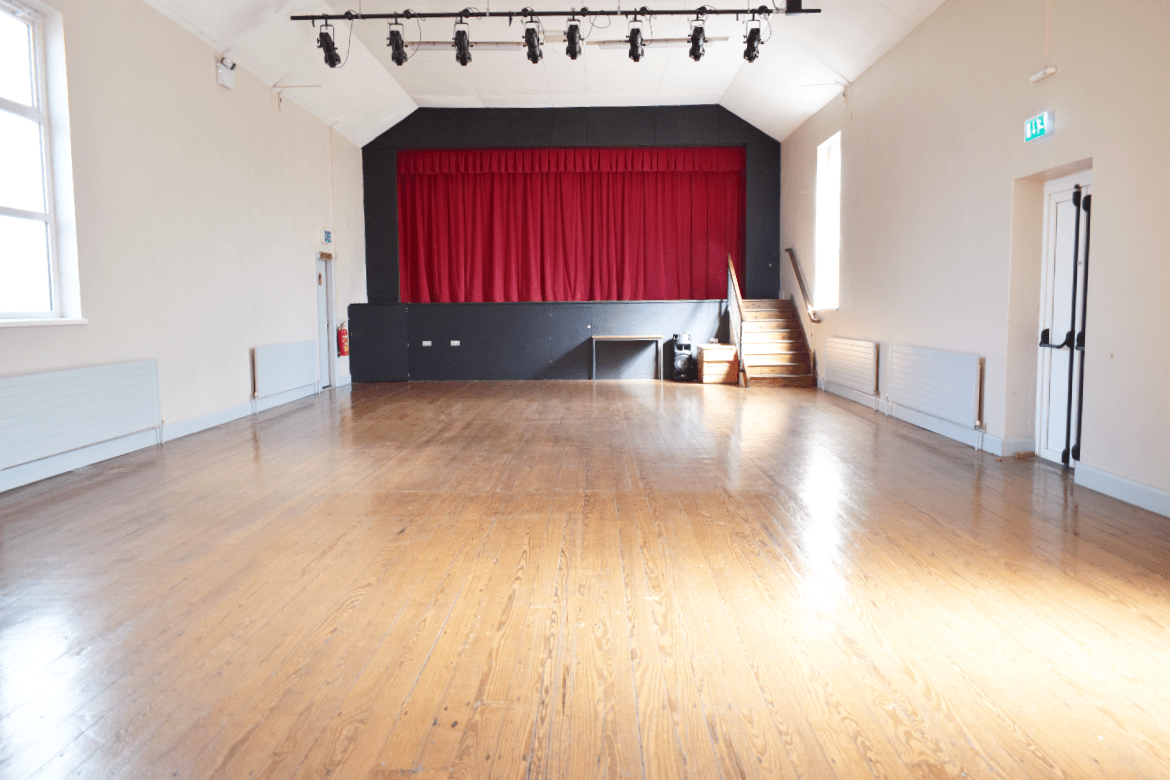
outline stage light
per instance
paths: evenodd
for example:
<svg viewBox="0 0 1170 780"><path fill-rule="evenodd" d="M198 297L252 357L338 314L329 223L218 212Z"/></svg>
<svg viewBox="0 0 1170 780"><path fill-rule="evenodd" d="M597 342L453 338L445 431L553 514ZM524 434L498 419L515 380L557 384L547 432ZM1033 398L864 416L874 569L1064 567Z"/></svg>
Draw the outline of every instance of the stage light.
<svg viewBox="0 0 1170 780"><path fill-rule="evenodd" d="M406 53L404 38L401 25L397 23L392 23L389 28L388 46L392 49L391 59L397 66L401 66L407 61L408 57Z"/></svg>
<svg viewBox="0 0 1170 780"><path fill-rule="evenodd" d="M525 44L527 48L527 59L534 64L538 64L543 58L542 48L541 50L539 32L537 28L537 23L533 20L529 20L525 31L524 38Z"/></svg>
<svg viewBox="0 0 1170 780"><path fill-rule="evenodd" d="M570 19L567 23L565 34L567 43L566 52L571 60L576 60L582 53L582 46L579 21L575 19Z"/></svg>
<svg viewBox="0 0 1170 780"><path fill-rule="evenodd" d="M690 44L689 57L698 62L705 53L705 31L703 25L699 24L692 27L690 39Z"/></svg>
<svg viewBox="0 0 1170 780"><path fill-rule="evenodd" d="M337 50L332 36L329 31L333 29L331 25L323 24L318 37L318 48L323 50L325 63L331 68L337 68L341 63L341 58Z"/></svg>
<svg viewBox="0 0 1170 780"><path fill-rule="evenodd" d="M746 47L744 53L744 59L750 63L755 61L759 56L759 49L761 41L761 29L757 21L755 27L749 27L746 37ZM756 20L748 21L749 25Z"/></svg>
<svg viewBox="0 0 1170 780"><path fill-rule="evenodd" d="M642 34L639 26L631 26L628 39L629 47L629 58L635 62L639 62L643 56L644 48Z"/></svg>
<svg viewBox="0 0 1170 780"><path fill-rule="evenodd" d="M468 65L471 61L470 44L468 28L465 22L458 22L455 26L454 44L456 51L456 61L462 66Z"/></svg>

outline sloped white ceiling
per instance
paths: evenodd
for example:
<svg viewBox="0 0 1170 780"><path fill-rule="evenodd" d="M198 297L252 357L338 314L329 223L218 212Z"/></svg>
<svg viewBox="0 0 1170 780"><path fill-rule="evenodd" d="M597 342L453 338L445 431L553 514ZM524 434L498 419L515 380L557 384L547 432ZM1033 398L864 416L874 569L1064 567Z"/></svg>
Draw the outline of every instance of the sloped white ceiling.
<svg viewBox="0 0 1170 780"><path fill-rule="evenodd" d="M641 62L631 62L626 51L587 44L582 58L569 60L559 39L565 20L547 17L544 59L535 66L526 59L524 49L472 49L472 62L464 68L456 63L453 49L417 52L404 66L393 65L386 43L387 23L368 20L336 25L337 46L346 63L339 69L328 69L316 44L316 31L309 23L289 21L292 14L417 11L457 11L467 7L466 0L269 0L145 0L150 4L322 119L357 144L364 145L420 107L533 107L720 104L781 141L933 12L945 0L804 0L807 7L822 7L822 14L787 17L773 13L759 59L750 65L743 58L744 23L732 17L711 17L705 26L708 38L727 37L727 42L709 42L701 62L691 61L685 48L648 48ZM471 42L520 41L525 27L517 17L510 26L506 14L530 4L549 10L568 8L568 3L529 2L486 9L505 16L469 21ZM450 41L453 19L404 22L406 41ZM685 17L657 17L642 27L645 38L685 38L690 28ZM619 41L627 36L627 22L612 17L587 32L589 41ZM637 0L652 10L699 5L678 0ZM617 0L597 0L596 9L618 9ZM715 7L736 8L748 5L717 0Z"/></svg>

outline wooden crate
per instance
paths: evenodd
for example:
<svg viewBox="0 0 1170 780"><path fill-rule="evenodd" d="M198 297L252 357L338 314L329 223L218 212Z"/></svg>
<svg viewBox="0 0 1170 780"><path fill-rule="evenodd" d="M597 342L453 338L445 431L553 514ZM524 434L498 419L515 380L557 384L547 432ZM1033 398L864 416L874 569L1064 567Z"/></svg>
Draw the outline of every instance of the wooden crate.
<svg viewBox="0 0 1170 780"><path fill-rule="evenodd" d="M711 383L738 384L738 362L736 350L733 345L721 344L700 344L698 348L698 378L700 383Z"/></svg>

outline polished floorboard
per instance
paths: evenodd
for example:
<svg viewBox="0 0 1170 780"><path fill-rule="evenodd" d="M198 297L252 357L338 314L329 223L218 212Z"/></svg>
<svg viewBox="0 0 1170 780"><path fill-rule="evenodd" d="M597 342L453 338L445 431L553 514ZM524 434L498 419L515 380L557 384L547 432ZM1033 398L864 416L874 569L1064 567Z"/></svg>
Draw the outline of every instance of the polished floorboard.
<svg viewBox="0 0 1170 780"><path fill-rule="evenodd" d="M0 495L0 778L692 778L735 780L754 778L1167 778L1170 768L1170 521L1074 485L1059 469L1035 460L998 459L818 391L630 382L451 383L356 385Z"/></svg>

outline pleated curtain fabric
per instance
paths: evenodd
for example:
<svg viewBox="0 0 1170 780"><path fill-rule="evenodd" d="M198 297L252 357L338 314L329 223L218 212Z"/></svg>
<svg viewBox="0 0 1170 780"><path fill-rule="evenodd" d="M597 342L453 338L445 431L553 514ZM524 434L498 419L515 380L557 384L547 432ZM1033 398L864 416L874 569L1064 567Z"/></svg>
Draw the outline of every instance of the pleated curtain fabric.
<svg viewBox="0 0 1170 780"><path fill-rule="evenodd" d="M726 258L730 253L742 278L745 238L745 150L741 147L609 148L402 151L398 153L399 255L403 303L716 299L726 297Z"/></svg>

